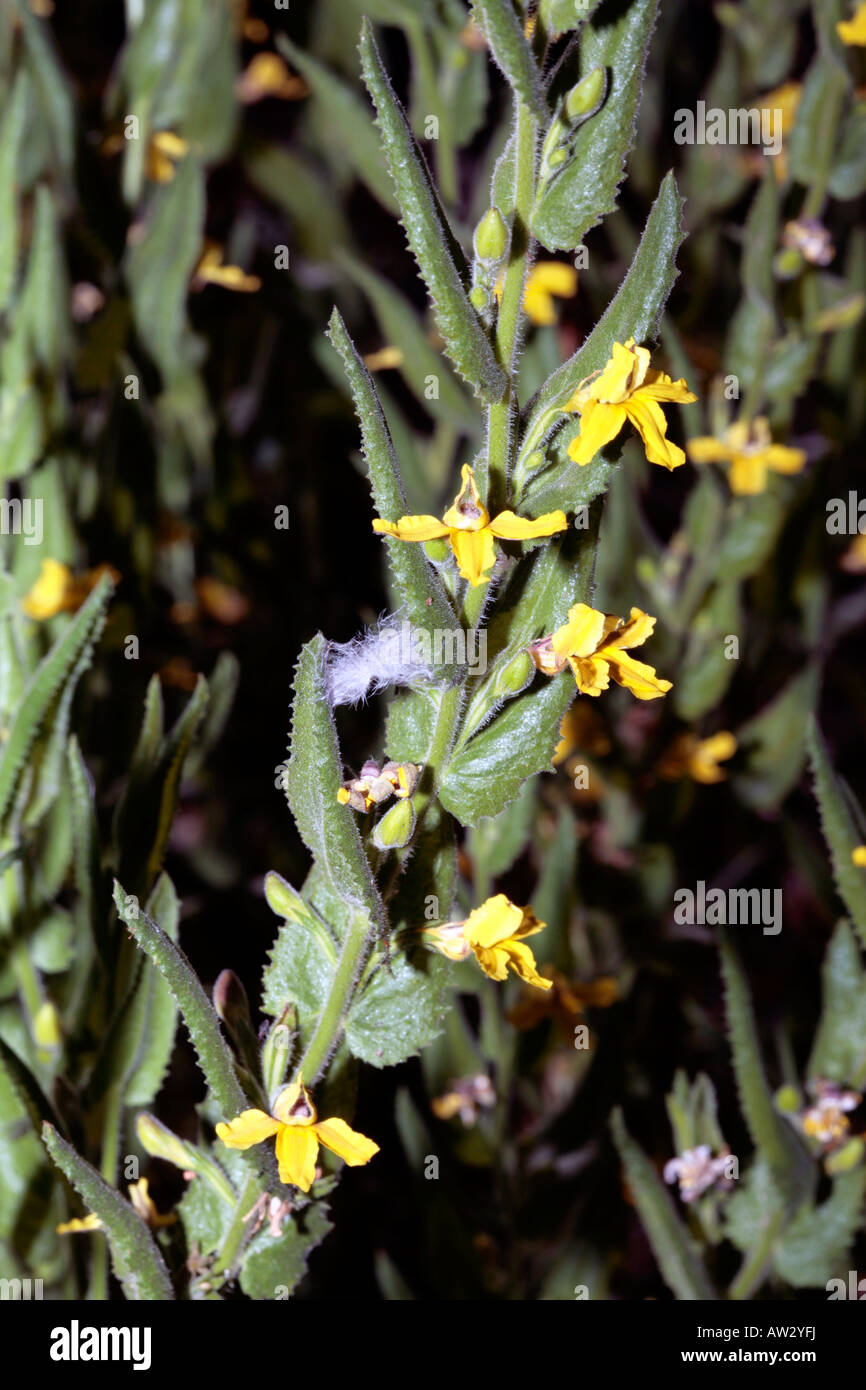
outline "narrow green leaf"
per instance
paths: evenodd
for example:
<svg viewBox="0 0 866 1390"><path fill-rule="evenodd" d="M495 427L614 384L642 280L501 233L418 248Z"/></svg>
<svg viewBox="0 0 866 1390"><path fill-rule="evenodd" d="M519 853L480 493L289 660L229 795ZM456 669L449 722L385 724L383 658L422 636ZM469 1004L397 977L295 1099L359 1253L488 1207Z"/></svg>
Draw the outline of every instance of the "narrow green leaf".
<svg viewBox="0 0 866 1390"><path fill-rule="evenodd" d="M742 1111L754 1143L769 1165L774 1181L782 1195L790 1212L794 1211L810 1193L814 1183L813 1167L804 1147L776 1111L761 1052L748 984L740 962L728 936L723 933L720 943L720 955L724 985L728 1035Z"/></svg>
<svg viewBox="0 0 866 1390"><path fill-rule="evenodd" d="M395 521L406 514L406 503L399 465L372 378L354 346L338 311L334 308L329 325L329 337L342 358L351 389L361 429L362 443L376 510L381 519ZM455 628L455 616L435 569L426 562L421 546L386 537L385 542L398 591L407 608L407 616L414 625L427 631L446 631Z"/></svg>
<svg viewBox="0 0 866 1390"><path fill-rule="evenodd" d="M61 1138L54 1127L46 1121L42 1130L43 1141L51 1157L84 1201L88 1211L99 1218L104 1228L111 1253L113 1268L128 1300L136 1301L173 1301L174 1295L167 1268L151 1233L130 1203L104 1181L95 1168L78 1155L71 1145Z"/></svg>
<svg viewBox="0 0 866 1390"><path fill-rule="evenodd" d="M247 1102L236 1076L232 1054L220 1031L219 1020L204 990L181 948L145 914L135 899L127 895L115 879L114 902L118 914L141 949L148 955L165 978L184 1019L206 1080L224 1115L231 1118L247 1107Z"/></svg>
<svg viewBox="0 0 866 1390"><path fill-rule="evenodd" d="M807 1068L808 1078L824 1078L860 1089L866 1079L866 975L855 935L845 920L838 923L825 954L822 970L822 1011Z"/></svg>
<svg viewBox="0 0 866 1390"><path fill-rule="evenodd" d="M359 834L354 811L336 801L342 778L342 769L335 725L325 690L324 677L325 639L319 634L303 647L296 669L290 756L287 765L286 783L288 799L302 839L351 915L360 915L384 929L384 912Z"/></svg>
<svg viewBox="0 0 866 1390"><path fill-rule="evenodd" d="M109 575L103 575L81 608L28 681L15 714L9 735L0 758L0 820L5 816L16 792L24 763L54 699L64 682L74 673L78 675L88 661L102 628L109 599L115 587Z"/></svg>
<svg viewBox="0 0 866 1390"><path fill-rule="evenodd" d="M501 400L507 380L478 316L469 301L464 285L466 266L430 178L427 167L382 64L369 22L363 21L360 48L365 81L378 112L378 122L401 210L407 237L429 291L449 357L482 400L493 402Z"/></svg>
<svg viewBox="0 0 866 1390"><path fill-rule="evenodd" d="M860 935L861 942L866 948L866 870L852 862L852 851L864 842L864 835L859 829L846 800L846 789L843 782L835 774L815 718L811 717L808 722L806 738L824 834L829 847L835 883L840 895Z"/></svg>
<svg viewBox="0 0 866 1390"><path fill-rule="evenodd" d="M631 1192L663 1277L678 1299L686 1301L699 1300L716 1300L717 1295L705 1270L694 1242L680 1219L671 1196L664 1186L648 1157L627 1132L621 1109L617 1108L611 1115L611 1127Z"/></svg>

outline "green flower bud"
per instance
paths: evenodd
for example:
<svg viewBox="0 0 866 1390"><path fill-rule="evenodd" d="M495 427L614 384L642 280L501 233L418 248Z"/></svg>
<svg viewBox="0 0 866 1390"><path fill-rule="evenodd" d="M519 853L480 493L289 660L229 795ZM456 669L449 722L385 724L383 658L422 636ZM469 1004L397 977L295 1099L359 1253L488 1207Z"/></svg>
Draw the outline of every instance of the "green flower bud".
<svg viewBox="0 0 866 1390"><path fill-rule="evenodd" d="M294 1045L297 1022L297 1010L291 1005L273 1025L263 1046L261 1057L262 1075L266 1094L270 1100L284 1083L288 1065Z"/></svg>
<svg viewBox="0 0 866 1390"><path fill-rule="evenodd" d="M441 563L447 560L451 553L450 547L448 543L445 539L434 539L423 543L423 549L428 558L434 563Z"/></svg>
<svg viewBox="0 0 866 1390"><path fill-rule="evenodd" d="M520 652L497 674L495 682L495 692L497 697L517 694L524 690L531 681L535 673L535 667L529 652L525 650Z"/></svg>
<svg viewBox="0 0 866 1390"><path fill-rule="evenodd" d="M565 109L567 117L572 122L589 116L598 108L605 94L607 83L606 71L602 66L594 69L571 89L565 98Z"/></svg>
<svg viewBox="0 0 866 1390"><path fill-rule="evenodd" d="M776 277L782 279L791 279L800 274L805 265L805 261L800 251L792 246L779 251L774 259L773 268Z"/></svg>
<svg viewBox="0 0 866 1390"><path fill-rule="evenodd" d="M551 154L547 162L549 168L557 168L566 162L568 156L566 150L559 148Z"/></svg>
<svg viewBox="0 0 866 1390"><path fill-rule="evenodd" d="M850 1171L859 1166L863 1160L866 1147L862 1138L854 1137L825 1158L824 1167L828 1175L833 1176Z"/></svg>
<svg viewBox="0 0 866 1390"><path fill-rule="evenodd" d="M375 826L373 833L373 842L378 849L385 850L400 848L408 843L414 831L416 818L411 800L405 799L396 802Z"/></svg>
<svg viewBox="0 0 866 1390"><path fill-rule="evenodd" d="M490 207L476 226L473 240L475 255L482 264L488 265L498 263L506 254L508 243L508 232L501 215L496 207Z"/></svg>
<svg viewBox="0 0 866 1390"><path fill-rule="evenodd" d="M62 1041L62 1032L59 1014L53 1003L46 1000L39 1008L33 1020L33 1032L35 1041L40 1047L53 1049L59 1047Z"/></svg>
<svg viewBox="0 0 866 1390"><path fill-rule="evenodd" d="M777 1109L785 1113L793 1114L799 1111L802 1105L802 1098L797 1087L787 1083L776 1091L774 1098Z"/></svg>
<svg viewBox="0 0 866 1390"><path fill-rule="evenodd" d="M185 1172L192 1172L201 1177L232 1209L236 1205L237 1197L226 1175L216 1162L194 1144L182 1139L147 1112L141 1112L137 1118L136 1127L139 1140L147 1153L171 1163Z"/></svg>
<svg viewBox="0 0 866 1390"><path fill-rule="evenodd" d="M483 285L476 285L469 291L469 299L474 308L479 312L483 312L489 305L490 301L490 296L488 291Z"/></svg>

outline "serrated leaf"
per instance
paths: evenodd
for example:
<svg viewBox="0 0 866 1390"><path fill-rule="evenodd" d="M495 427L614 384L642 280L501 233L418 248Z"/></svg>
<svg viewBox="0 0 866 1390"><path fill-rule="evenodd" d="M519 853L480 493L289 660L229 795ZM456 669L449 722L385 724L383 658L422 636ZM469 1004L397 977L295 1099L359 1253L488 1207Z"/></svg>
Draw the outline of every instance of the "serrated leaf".
<svg viewBox="0 0 866 1390"><path fill-rule="evenodd" d="M398 461L372 379L349 337L341 316L335 308L329 324L329 337L343 360L361 427L364 454L367 464L375 508L381 519L395 521L406 514L406 503ZM453 629L456 620L437 573L426 561L420 546L387 537L385 541L397 588L411 622L427 631Z"/></svg>
<svg viewBox="0 0 866 1390"><path fill-rule="evenodd" d="M103 575L75 617L36 669L25 687L0 758L0 820L5 817L18 788L21 772L32 745L61 686L74 675L76 679L89 659L102 627L108 602L114 587L109 575Z"/></svg>
<svg viewBox="0 0 866 1390"><path fill-rule="evenodd" d="M383 962L354 999L346 1025L345 1040L352 1054L360 1060L379 1068L397 1064L416 1054L442 1031L449 989L449 968L445 959L418 948L410 953L403 950L392 952L390 967Z"/></svg>
<svg viewBox="0 0 866 1390"><path fill-rule="evenodd" d="M746 769L734 776L737 794L749 805L760 810L778 805L800 778L806 756L805 735L810 714L814 708L818 690L819 674L817 667L811 664L796 676L766 705L738 730L738 743L747 760Z"/></svg>
<svg viewBox="0 0 866 1390"><path fill-rule="evenodd" d="M633 142L644 68L657 10L657 0L636 0L605 23L610 13L607 6L601 8L582 32L580 44L580 68L575 80L581 80L596 68L605 69L612 77L603 107L581 125L569 146L567 162L555 173L536 201L531 218L531 231L549 251L572 250L579 245L588 230L615 208L618 188L623 178L626 158Z"/></svg>
<svg viewBox="0 0 866 1390"><path fill-rule="evenodd" d="M319 634L303 647L296 670L290 755L287 763L286 782L288 800L302 839L350 913L384 929L384 912L356 824L355 813L336 800L342 780L342 769L335 725L325 691L324 678L325 639Z"/></svg>
<svg viewBox="0 0 866 1390"><path fill-rule="evenodd" d="M843 920L838 923L825 954L822 970L822 1011L807 1068L808 1078L823 1078L859 1088L866 1082L866 976L856 938L848 923Z"/></svg>
<svg viewBox="0 0 866 1390"><path fill-rule="evenodd" d="M424 160L382 64L369 22L363 21L360 48L365 81L377 110L378 122L401 210L406 235L429 291L448 355L482 400L494 403L502 398L507 380L480 320L469 301L465 287L466 263L439 201Z"/></svg>
<svg viewBox="0 0 866 1390"><path fill-rule="evenodd" d="M105 1231L111 1253L113 1267L128 1299L135 1301L160 1301L173 1300L174 1294L164 1260L148 1228L130 1203L104 1181L95 1168L84 1160L57 1132L52 1125L45 1123L42 1132L43 1141L53 1160L82 1198L88 1210L99 1218Z"/></svg>
<svg viewBox="0 0 866 1390"><path fill-rule="evenodd" d="M240 1273L240 1285L248 1298L265 1301L288 1298L304 1276L310 1254L325 1238L333 1227L326 1204L319 1202L306 1206L301 1213L288 1219L280 1236L275 1239L267 1233L258 1236L246 1250Z"/></svg>
<svg viewBox="0 0 866 1390"><path fill-rule="evenodd" d="M293 1003L297 1006L301 1031L305 1032L319 1015L327 997L337 960L337 952L325 924L299 894L276 873L270 872L266 878L266 895L270 908L284 918L264 971L262 1010L272 1016L279 1016L287 1005Z"/></svg>
<svg viewBox="0 0 866 1390"><path fill-rule="evenodd" d="M625 1170L626 1178L661 1272L667 1284L680 1300L715 1300L717 1296L702 1263L696 1246L680 1218L669 1193L665 1188L648 1157L627 1132L621 1109L615 1109L611 1116L611 1130Z"/></svg>
<svg viewBox="0 0 866 1390"><path fill-rule="evenodd" d="M564 420L560 409L584 378L605 366L615 342L623 343L632 335L639 344L655 337L665 304L678 274L674 260L684 235L681 220L682 203L672 172L663 180L632 263L620 289L582 347L557 370L528 405L525 412L526 424L521 441L517 469L542 443L555 424ZM595 467L592 463L584 468L570 461L541 475L526 487L520 509L533 516L555 507L565 505L585 487L579 476Z"/></svg>
<svg viewBox="0 0 866 1390"><path fill-rule="evenodd" d="M149 1105L160 1089L171 1058L177 1025L177 1006L167 982L152 965L145 971L139 988L147 994L143 1014L144 1028L133 1066L129 1073L123 1101L128 1107ZM179 937L180 905L172 880L164 873L157 879L147 904L147 910L159 927L175 943Z"/></svg>
<svg viewBox="0 0 866 1390"><path fill-rule="evenodd" d="M720 954L725 994L727 1029L737 1087L744 1118L756 1147L769 1165L772 1176L789 1212L793 1212L812 1191L815 1182L813 1166L804 1147L776 1111L762 1058L749 988L740 960L727 935L723 933L720 943Z"/></svg>
<svg viewBox="0 0 866 1390"><path fill-rule="evenodd" d="M864 841L847 803L844 785L834 772L822 737L814 717L808 720L806 738L824 835L830 850L834 880L839 893L859 932L862 944L866 947L866 871L852 862L852 851Z"/></svg>
<svg viewBox="0 0 866 1390"><path fill-rule="evenodd" d="M853 1242L860 1223L866 1186L866 1166L834 1178L831 1195L818 1206L804 1208L789 1226L775 1248L773 1261L775 1270L781 1279L794 1288L818 1287L825 1291L829 1280L840 1273L847 1276Z"/></svg>

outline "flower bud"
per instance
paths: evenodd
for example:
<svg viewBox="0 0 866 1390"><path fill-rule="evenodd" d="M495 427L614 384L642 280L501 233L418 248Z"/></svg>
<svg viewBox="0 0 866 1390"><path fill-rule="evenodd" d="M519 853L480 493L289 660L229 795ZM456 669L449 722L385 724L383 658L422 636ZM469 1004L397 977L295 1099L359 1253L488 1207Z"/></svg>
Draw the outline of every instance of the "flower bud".
<svg viewBox="0 0 866 1390"><path fill-rule="evenodd" d="M510 660L507 664L497 675L495 681L495 691L497 696L515 695L524 690L533 678L535 671L535 665L528 650L523 650Z"/></svg>
<svg viewBox="0 0 866 1390"><path fill-rule="evenodd" d="M292 1005L271 1028L262 1050L261 1059L262 1074L265 1090L269 1100L283 1084L293 1048L297 1016L296 1011Z"/></svg>
<svg viewBox="0 0 866 1390"><path fill-rule="evenodd" d="M373 842L378 849L385 850L400 848L408 843L414 831L416 816L411 800L407 798L396 802L375 826L373 833Z"/></svg>
<svg viewBox="0 0 866 1390"><path fill-rule="evenodd" d="M824 1168L828 1175L832 1176L851 1171L862 1163L866 1149L863 1139L859 1137L855 1137L825 1157Z"/></svg>
<svg viewBox="0 0 866 1390"><path fill-rule="evenodd" d="M795 1114L800 1110L803 1102L799 1090L791 1084L781 1086L776 1092L774 1098L777 1109L787 1114Z"/></svg>
<svg viewBox="0 0 866 1390"><path fill-rule="evenodd" d="M445 562L450 556L452 552L447 541L443 539L434 539L423 543L423 548L427 557L432 563L437 564Z"/></svg>
<svg viewBox="0 0 866 1390"><path fill-rule="evenodd" d="M476 257L482 264L491 265L498 263L505 255L508 244L508 232L501 215L496 207L491 207L482 217L475 230L473 242Z"/></svg>
<svg viewBox="0 0 866 1390"><path fill-rule="evenodd" d="M213 991L213 1004L218 1015L230 1028L234 1022L242 1020L249 1021L249 1005L245 989L238 976L231 969L224 969L217 978Z"/></svg>
<svg viewBox="0 0 866 1390"><path fill-rule="evenodd" d="M606 91L607 81L606 73L604 67L597 67L589 73L568 92L565 101L565 112L570 121L584 119L593 113L600 105Z"/></svg>
<svg viewBox="0 0 866 1390"><path fill-rule="evenodd" d="M489 292L481 285L476 285L469 291L469 299L474 308L479 312L483 311L489 306L490 300Z"/></svg>
<svg viewBox="0 0 866 1390"><path fill-rule="evenodd" d="M46 1000L39 1008L33 1020L33 1032L36 1043L43 1048L58 1048L62 1041L62 1031L58 1011L51 1001Z"/></svg>
<svg viewBox="0 0 866 1390"><path fill-rule="evenodd" d="M192 1172L199 1176L232 1208L236 1205L236 1195L226 1175L216 1162L194 1144L182 1139L147 1112L141 1112L136 1122L137 1135L145 1151L152 1156L162 1159L188 1173Z"/></svg>

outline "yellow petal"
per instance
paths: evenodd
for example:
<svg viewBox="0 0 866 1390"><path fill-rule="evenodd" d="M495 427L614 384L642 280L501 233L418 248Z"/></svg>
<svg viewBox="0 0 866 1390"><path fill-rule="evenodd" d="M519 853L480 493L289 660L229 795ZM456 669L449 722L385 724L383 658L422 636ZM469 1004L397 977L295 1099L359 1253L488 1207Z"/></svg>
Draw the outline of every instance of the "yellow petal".
<svg viewBox="0 0 866 1390"><path fill-rule="evenodd" d="M847 21L841 21L836 24L836 30L839 37L846 46L866 46L866 4L860 4L852 18Z"/></svg>
<svg viewBox="0 0 866 1390"><path fill-rule="evenodd" d="M654 668L631 657L625 651L610 651L605 649L605 657L609 662L614 680L640 699L647 700L661 697L672 688L672 683L657 677Z"/></svg>
<svg viewBox="0 0 866 1390"><path fill-rule="evenodd" d="M221 1122L216 1125L216 1133L223 1144L230 1148L246 1149L277 1133L279 1129L279 1122L259 1109L248 1109L229 1122Z"/></svg>
<svg viewBox="0 0 866 1390"><path fill-rule="evenodd" d="M806 464L806 454L803 450L776 444L771 444L762 456L767 467L776 472L788 475L798 474Z"/></svg>
<svg viewBox="0 0 866 1390"><path fill-rule="evenodd" d="M866 845L862 845L854 848L851 855L852 863L858 867L866 867Z"/></svg>
<svg viewBox="0 0 866 1390"><path fill-rule="evenodd" d="M489 978L499 981L506 979L509 959L507 951L501 946L489 948L478 946L473 948L477 960L480 967Z"/></svg>
<svg viewBox="0 0 866 1390"><path fill-rule="evenodd" d="M309 1190L315 1178L316 1162L318 1151L318 1139L314 1127L287 1125L280 1126L275 1146L280 1178L283 1183L295 1185L305 1192Z"/></svg>
<svg viewBox="0 0 866 1390"><path fill-rule="evenodd" d="M657 401L664 401L682 403L693 403L698 399L696 394L690 390L684 377L675 381L666 373L659 371L649 371L644 382L640 388L640 394Z"/></svg>
<svg viewBox="0 0 866 1390"><path fill-rule="evenodd" d="M518 941L513 941L508 944L509 963L517 975L526 983L548 991L552 986L552 981L539 975L532 949Z"/></svg>
<svg viewBox="0 0 866 1390"><path fill-rule="evenodd" d="M686 445L686 451L691 462L697 465L728 461L731 457L731 449L724 441L717 439L712 436L699 436L688 441Z"/></svg>
<svg viewBox="0 0 866 1390"><path fill-rule="evenodd" d="M570 658L570 663L578 688L582 693L593 697L598 696L605 690L609 688L610 680L610 666L608 661L603 657L592 655L582 658Z"/></svg>
<svg viewBox="0 0 866 1390"><path fill-rule="evenodd" d="M66 609L73 584L72 574L67 566L53 559L42 560L39 578L22 601L22 609L27 616L40 621L52 617Z"/></svg>
<svg viewBox="0 0 866 1390"><path fill-rule="evenodd" d="M620 403L625 399L629 392L642 382L648 367L650 355L646 349L634 348L633 339L629 339L625 345L614 343L609 361L591 386L591 395L595 400L605 403Z"/></svg>
<svg viewBox="0 0 866 1390"><path fill-rule="evenodd" d="M561 261L539 261L529 273L527 284L559 297L571 297L577 292L578 280L576 268L571 264Z"/></svg>
<svg viewBox="0 0 866 1390"><path fill-rule="evenodd" d="M619 648L630 648L641 645L650 637L655 628L656 618L649 615L635 607L631 607L629 619L611 633L604 643L603 649L606 654L608 647Z"/></svg>
<svg viewBox="0 0 866 1390"><path fill-rule="evenodd" d="M666 438L667 422L665 415L656 401L645 396L642 391L630 398L625 407L628 418L639 433L643 442L648 460L672 470L685 462L685 452Z"/></svg>
<svg viewBox="0 0 866 1390"><path fill-rule="evenodd" d="M389 535L404 541L422 542L448 535L448 528L438 518L428 515L410 515L393 522L377 519L372 524L374 532Z"/></svg>
<svg viewBox="0 0 866 1390"><path fill-rule="evenodd" d="M736 454L732 461L728 476L729 486L735 495L756 495L765 491L767 480L767 473L763 455L754 455Z"/></svg>
<svg viewBox="0 0 866 1390"><path fill-rule="evenodd" d="M315 1127L315 1133L322 1144L351 1166L360 1166L366 1164L379 1150L379 1146L364 1135L354 1130L343 1120L338 1117L318 1122Z"/></svg>
<svg viewBox="0 0 866 1390"><path fill-rule="evenodd" d="M495 561L495 543L488 528L480 531L450 530L450 542L456 558L460 575L468 581L473 588L489 580L489 572Z"/></svg>
<svg viewBox="0 0 866 1390"><path fill-rule="evenodd" d="M450 530L479 531L488 524L489 514L481 501L473 471L469 465L463 465L461 472L462 480L461 487L451 506L444 514L443 521Z"/></svg>
<svg viewBox="0 0 866 1390"><path fill-rule="evenodd" d="M581 434L572 440L568 448L568 457L581 466L588 464L602 448L615 438L626 422L627 414L624 405L603 403L591 399L581 408Z"/></svg>
<svg viewBox="0 0 866 1390"><path fill-rule="evenodd" d="M464 933L465 938L474 950L476 946L484 948L491 947L511 936L519 929L523 916L523 910L511 902L505 894L499 893L488 899L471 913L465 924Z"/></svg>
<svg viewBox="0 0 866 1390"><path fill-rule="evenodd" d="M82 1218L74 1218L67 1222L61 1223L56 1227L56 1233L61 1235L70 1234L85 1233L102 1229L102 1224L98 1216L91 1213Z"/></svg>
<svg viewBox="0 0 866 1390"><path fill-rule="evenodd" d="M569 610L567 622L553 634L551 640L554 651L561 657L572 656L584 657L596 651L603 637L605 622L605 614L583 603L578 603Z"/></svg>
<svg viewBox="0 0 866 1390"><path fill-rule="evenodd" d="M491 521L487 529L495 536L507 540L521 540L548 536L566 529L568 524L565 514L560 510L546 514L534 519L520 517L510 510L506 510Z"/></svg>
<svg viewBox="0 0 866 1390"><path fill-rule="evenodd" d="M303 1078L300 1074L296 1080L283 1088L273 1105L273 1113L278 1122L300 1127L312 1125L317 1120L317 1113L310 1094L303 1082Z"/></svg>

